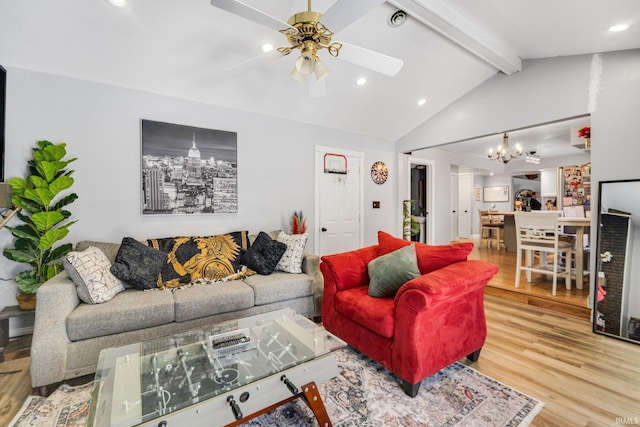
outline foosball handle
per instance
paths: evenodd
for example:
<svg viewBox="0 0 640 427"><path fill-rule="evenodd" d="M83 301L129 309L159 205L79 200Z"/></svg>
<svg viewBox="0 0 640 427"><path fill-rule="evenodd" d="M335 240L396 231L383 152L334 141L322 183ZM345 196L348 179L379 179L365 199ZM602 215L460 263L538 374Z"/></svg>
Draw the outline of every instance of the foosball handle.
<svg viewBox="0 0 640 427"><path fill-rule="evenodd" d="M297 395L299 393L299 389L285 376L287 375L282 375L281 378L281 382L282 380L289 390L293 395Z"/></svg>
<svg viewBox="0 0 640 427"><path fill-rule="evenodd" d="M241 410L239 406L235 401L232 395L231 395L226 398L229 403L233 413L236 420L239 420L243 418L243 415Z"/></svg>

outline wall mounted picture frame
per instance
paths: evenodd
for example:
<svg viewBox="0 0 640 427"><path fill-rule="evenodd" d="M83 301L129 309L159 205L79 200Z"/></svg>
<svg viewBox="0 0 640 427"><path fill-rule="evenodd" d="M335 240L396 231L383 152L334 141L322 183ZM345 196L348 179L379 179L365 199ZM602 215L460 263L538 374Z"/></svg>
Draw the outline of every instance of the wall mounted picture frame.
<svg viewBox="0 0 640 427"><path fill-rule="evenodd" d="M217 214L238 212L237 167L237 132L233 132L180 125L141 119L141 129L142 163L141 167L142 187L142 215L175 214Z"/></svg>
<svg viewBox="0 0 640 427"><path fill-rule="evenodd" d="M509 202L509 185L499 186L483 187L483 202Z"/></svg>

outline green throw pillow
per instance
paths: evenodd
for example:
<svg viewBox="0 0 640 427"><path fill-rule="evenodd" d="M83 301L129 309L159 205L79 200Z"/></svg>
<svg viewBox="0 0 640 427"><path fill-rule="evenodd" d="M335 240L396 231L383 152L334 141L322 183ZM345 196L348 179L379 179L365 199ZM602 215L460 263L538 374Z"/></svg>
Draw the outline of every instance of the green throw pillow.
<svg viewBox="0 0 640 427"><path fill-rule="evenodd" d="M392 297L404 283L421 275L418 268L415 245L410 245L374 259L368 265L368 270L370 281L368 292L371 297Z"/></svg>

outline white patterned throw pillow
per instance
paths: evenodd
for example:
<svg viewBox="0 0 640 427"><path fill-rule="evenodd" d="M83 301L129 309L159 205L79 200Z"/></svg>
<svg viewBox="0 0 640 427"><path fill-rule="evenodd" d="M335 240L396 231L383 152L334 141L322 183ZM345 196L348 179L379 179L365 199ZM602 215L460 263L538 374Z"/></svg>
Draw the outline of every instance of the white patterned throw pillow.
<svg viewBox="0 0 640 427"><path fill-rule="evenodd" d="M282 231L281 231L277 237L277 241L285 243L287 245L287 249L276 266L276 270L284 271L290 273L302 273L302 263L305 245L308 237L308 233L290 235Z"/></svg>
<svg viewBox="0 0 640 427"><path fill-rule="evenodd" d="M78 297L84 302L88 304L97 304L106 302L113 298L116 294L124 290L123 283L110 272L111 263L106 256L100 249L91 246L82 252L74 251L70 252L63 260L63 265L66 271L76 286Z"/></svg>

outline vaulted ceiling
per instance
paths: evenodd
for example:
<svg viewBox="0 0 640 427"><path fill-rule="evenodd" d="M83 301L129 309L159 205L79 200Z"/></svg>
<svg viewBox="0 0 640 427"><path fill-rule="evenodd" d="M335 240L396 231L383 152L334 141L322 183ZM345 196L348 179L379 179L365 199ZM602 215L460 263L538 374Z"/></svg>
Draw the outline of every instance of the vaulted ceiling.
<svg viewBox="0 0 640 427"><path fill-rule="evenodd" d="M229 71L235 66L260 54L259 48L266 42L278 47L286 44L284 36L275 31L210 5L209 0L130 0L127 7L120 9L111 6L104 0L23 0L0 2L0 64L172 96L364 134L396 140L497 72L515 73L526 59L593 53L640 47L640 2L636 0L482 0L391 0L378 6L336 34L333 38L404 60L404 66L396 76L389 77L321 53L332 73L326 80L326 97L309 98L305 85L289 77L296 56L270 55L270 60L251 62ZM308 8L305 0L242 0L248 4L285 22L293 14ZM389 25L390 16L398 9L406 11L409 18L400 26ZM337 0L314 0L312 9L323 14ZM614 33L607 30L614 24L629 24L629 30ZM354 82L364 76L368 82L359 88ZM420 98L427 100L423 106L416 105Z"/></svg>

